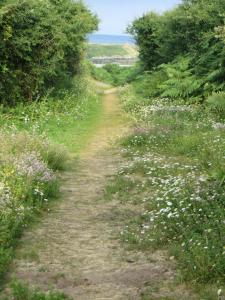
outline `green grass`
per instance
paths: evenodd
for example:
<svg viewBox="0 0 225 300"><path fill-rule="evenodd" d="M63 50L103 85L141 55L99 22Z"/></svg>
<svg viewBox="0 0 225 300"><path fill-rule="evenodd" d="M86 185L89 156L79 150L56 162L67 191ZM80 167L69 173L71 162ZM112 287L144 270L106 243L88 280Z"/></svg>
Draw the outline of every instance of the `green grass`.
<svg viewBox="0 0 225 300"><path fill-rule="evenodd" d="M97 57L102 56L124 56L128 55L127 51L123 48L123 45L104 45L92 44L88 44L87 53L87 58Z"/></svg>
<svg viewBox="0 0 225 300"><path fill-rule="evenodd" d="M74 161L71 157L77 157L86 146L89 139L96 129L101 118L102 102L100 96L96 94L94 89L87 80L81 78L76 80L72 89L66 90L55 96L49 96L37 103L25 104L20 104L13 108L8 108L2 107L0 114L0 187L0 284L3 283L5 273L15 254L15 249L24 229L32 223L36 216L49 207L51 199L56 199L59 195L59 184L56 171L61 171L66 169ZM45 298L48 299L62 299L60 298ZM38 298L26 298L29 299L40 299ZM31 252L31 256L36 254Z"/></svg>
<svg viewBox="0 0 225 300"><path fill-rule="evenodd" d="M64 294L56 292L53 292L51 291L47 293L44 293L40 291L35 289L31 289L26 285L21 284L20 282L14 281L11 285L12 292L13 298L12 298L9 299L17 300L69 300L69 298L64 295ZM8 299L10 298L5 298L2 300L10 300Z"/></svg>
<svg viewBox="0 0 225 300"><path fill-rule="evenodd" d="M57 121L57 118L55 118L49 122L44 130L46 132L48 132L48 138L56 143L64 145L72 154L78 154L83 149L84 149L90 136L94 133L98 124L101 114L102 107L102 103L98 97L94 96L90 96L81 106L81 112L76 116L72 116L69 118L66 116L62 118L60 122Z"/></svg>
<svg viewBox="0 0 225 300"><path fill-rule="evenodd" d="M66 91L59 96L52 97L50 96L46 97L43 101L36 103L22 105L22 104L14 108L5 110L0 115L0 127L10 132L11 130L24 131L34 133L40 136L45 136L53 142L58 145L60 144L67 148L70 152L76 154L83 148L84 148L88 139L93 133L96 127L101 114L102 104L100 97L95 93L94 88L84 79L79 79L79 81L72 90Z"/></svg>
<svg viewBox="0 0 225 300"><path fill-rule="evenodd" d="M134 116L136 121L134 133L120 141L124 156L127 161L106 189L106 197L110 199L116 196L122 202L131 201L138 206L141 213L134 218L127 220L121 233L121 240L130 247L144 251L155 249L166 249L177 261L179 269L182 275L180 281L191 282L193 287L198 286L196 299L217 299L217 289L224 287L225 261L225 226L224 222L225 216L225 163L225 130L214 129L214 124L219 118L200 106L187 106L171 102L167 99L141 98L140 93L136 94L133 88L129 88L122 93L122 100L125 110Z"/></svg>

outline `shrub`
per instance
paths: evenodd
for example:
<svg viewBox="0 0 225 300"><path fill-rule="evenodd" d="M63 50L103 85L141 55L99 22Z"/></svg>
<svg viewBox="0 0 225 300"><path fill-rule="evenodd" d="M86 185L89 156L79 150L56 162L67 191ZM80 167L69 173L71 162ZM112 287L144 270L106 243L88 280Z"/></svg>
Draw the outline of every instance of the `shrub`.
<svg viewBox="0 0 225 300"><path fill-rule="evenodd" d="M38 0L38 1L31 0L21 1L18 0L14 1L6 1L0 8L0 37L1 41L0 50L0 70L1 74L0 85L0 91L1 103L9 105L14 105L19 102L24 101L28 101L39 100L47 90L56 86L58 82L79 72L81 59L83 54L87 33L95 29L97 25L97 20L85 6L80 2L75 2L70 0L58 1L49 0L45 1Z"/></svg>
<svg viewBox="0 0 225 300"><path fill-rule="evenodd" d="M94 79L103 81L104 82L117 86L125 85L125 84L130 82L134 80L140 72L140 68L139 66L129 67L122 67L116 64L107 64L100 68L97 67L91 64L89 66L90 72Z"/></svg>
<svg viewBox="0 0 225 300"><path fill-rule="evenodd" d="M225 66L224 27L224 17L225 9L223 0L217 0L212 3L210 0L200 1L183 0L178 6L173 9L162 14L157 14L150 11L138 19L134 20L128 28L128 32L134 35L140 50L140 59L142 65L146 71L155 71L155 68L163 64L168 64L168 73L172 75L163 87L163 95L168 96L173 98L184 95L185 98L192 96L193 92L202 98L206 97L213 92L223 91L225 87ZM183 70L179 68L180 64L175 65L171 67L172 63L182 57L189 55L189 67Z"/></svg>

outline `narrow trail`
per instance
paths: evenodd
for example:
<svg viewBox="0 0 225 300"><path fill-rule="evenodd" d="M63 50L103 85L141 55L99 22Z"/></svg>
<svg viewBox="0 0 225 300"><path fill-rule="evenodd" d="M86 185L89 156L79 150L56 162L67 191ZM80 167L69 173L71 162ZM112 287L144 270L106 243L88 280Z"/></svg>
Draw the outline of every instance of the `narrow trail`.
<svg viewBox="0 0 225 300"><path fill-rule="evenodd" d="M17 258L14 262L9 277L13 275L20 280L28 283L43 290L49 290L49 287L63 292L73 299L83 300L108 299L141 299L141 293L148 286L152 286L161 282L170 282L174 275L169 262L162 252L157 252L148 254L135 251L128 251L123 248L116 236L128 216L135 214L136 207L129 204L121 204L117 201L108 202L103 199L104 188L108 177L115 173L121 160L120 155L110 147L112 141L128 130L118 103L118 98L115 90L107 90L104 95L103 114L98 129L86 148L82 153L78 170L74 169L64 173L62 180L62 198L34 229L27 230L23 237L17 254Z"/></svg>

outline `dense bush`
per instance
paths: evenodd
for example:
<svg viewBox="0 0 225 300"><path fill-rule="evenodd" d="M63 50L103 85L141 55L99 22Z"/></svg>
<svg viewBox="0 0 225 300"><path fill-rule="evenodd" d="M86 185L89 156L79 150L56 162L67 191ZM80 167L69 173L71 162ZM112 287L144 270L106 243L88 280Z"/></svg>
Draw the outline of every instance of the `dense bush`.
<svg viewBox="0 0 225 300"><path fill-rule="evenodd" d="M202 102L202 96L200 96L203 90L204 81L192 74L192 70L190 66L190 59L187 55L187 57L179 57L171 63L163 64L159 66L153 71L146 71L141 75L137 77L133 84L137 92L146 98L150 99L154 97L158 97L165 98L169 101L179 101L192 103L195 102Z"/></svg>
<svg viewBox="0 0 225 300"><path fill-rule="evenodd" d="M0 103L13 105L20 101L27 101L38 100L46 91L46 89L54 87L58 81L65 77L72 76L78 72L80 63L83 53L87 33L95 29L97 25L97 20L85 6L80 2L75 2L71 0L48 0L44 1L24 0L25 1L17 0L13 1L4 1L0 7L0 71L1 75L0 80Z"/></svg>
<svg viewBox="0 0 225 300"><path fill-rule="evenodd" d="M122 67L116 64L107 64L100 68L97 67L90 63L89 68L92 77L97 80L106 82L113 85L117 86L124 85L134 80L140 72L141 71L139 66L127 67Z"/></svg>
<svg viewBox="0 0 225 300"><path fill-rule="evenodd" d="M153 13L149 13L134 21L132 25L128 28L128 32L134 35L139 46L140 50L140 59L145 70L152 71L161 64L173 63L177 62L178 57L185 57L189 56L189 63L187 71L190 80L196 80L196 86L193 90L193 96L197 94L205 98L214 91L218 92L224 90L225 86L225 55L224 32L224 23L225 5L223 0L209 1L211 0L184 0L180 5L173 10L160 15ZM188 86L188 80L184 79L187 81L181 83L183 87ZM201 88L198 89L199 80L201 80ZM178 69L181 64L177 64ZM189 91L188 96L192 94ZM186 77L184 73L183 79ZM168 87L167 90L166 94L168 94Z"/></svg>

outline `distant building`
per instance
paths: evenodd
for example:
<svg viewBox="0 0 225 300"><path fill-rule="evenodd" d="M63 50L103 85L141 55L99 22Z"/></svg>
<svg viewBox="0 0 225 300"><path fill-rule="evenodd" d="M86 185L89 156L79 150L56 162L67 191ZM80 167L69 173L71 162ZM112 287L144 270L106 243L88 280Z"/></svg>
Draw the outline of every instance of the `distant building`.
<svg viewBox="0 0 225 300"><path fill-rule="evenodd" d="M103 66L107 64L117 64L121 66L131 66L135 64L138 60L138 58L136 57L131 57L117 56L114 56L110 57L93 57L90 59L92 63L98 66Z"/></svg>

